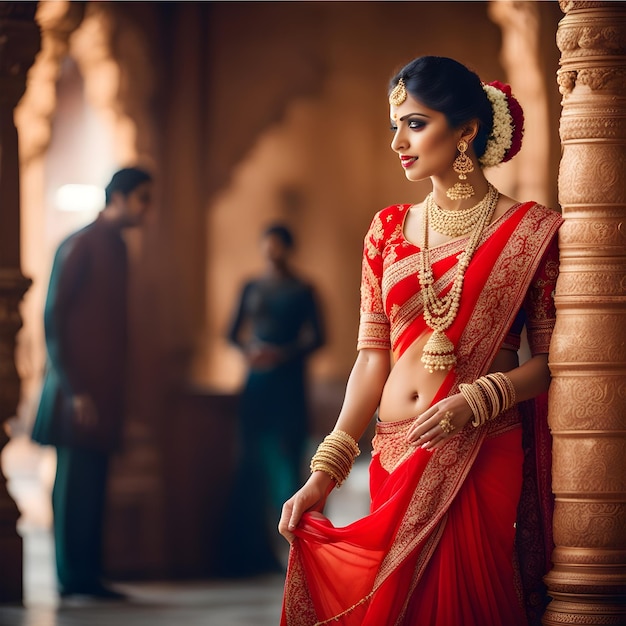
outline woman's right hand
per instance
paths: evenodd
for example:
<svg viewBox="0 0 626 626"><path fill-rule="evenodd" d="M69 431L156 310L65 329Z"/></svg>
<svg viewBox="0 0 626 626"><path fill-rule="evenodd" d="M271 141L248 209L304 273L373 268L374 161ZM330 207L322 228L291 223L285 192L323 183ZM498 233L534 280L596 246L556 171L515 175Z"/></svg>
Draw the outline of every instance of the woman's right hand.
<svg viewBox="0 0 626 626"><path fill-rule="evenodd" d="M284 503L280 520L278 526L279 533L291 543L295 536L293 532L297 526L303 514L309 511L316 511L321 512L325 505L328 496L334 487L336 482L325 472L315 471L310 477L303 487Z"/></svg>

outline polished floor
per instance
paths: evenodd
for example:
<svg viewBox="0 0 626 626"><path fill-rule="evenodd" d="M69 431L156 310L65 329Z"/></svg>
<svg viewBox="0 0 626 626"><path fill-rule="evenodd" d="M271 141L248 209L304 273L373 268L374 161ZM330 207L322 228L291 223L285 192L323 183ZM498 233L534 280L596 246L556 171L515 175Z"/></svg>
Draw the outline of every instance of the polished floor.
<svg viewBox="0 0 626 626"><path fill-rule="evenodd" d="M75 598L61 602L55 590L52 541L48 531L34 528L22 530L24 545L24 606L0 606L0 626L277 626L279 622L283 581L282 574L233 581L212 580L183 583L178 582L118 583L114 588L127 594L128 600L123 602L99 601ZM365 514L368 506L367 487L367 465L358 462L346 483L331 495L326 512L335 525L344 525Z"/></svg>
<svg viewBox="0 0 626 626"><path fill-rule="evenodd" d="M279 623L282 577L275 576L236 582L210 581L184 584L164 583L117 585L117 589L127 592L130 600L123 602L97 602L77 599L58 606L34 604L26 608L0 607L0 625L5 626L241 626L275 626Z"/></svg>

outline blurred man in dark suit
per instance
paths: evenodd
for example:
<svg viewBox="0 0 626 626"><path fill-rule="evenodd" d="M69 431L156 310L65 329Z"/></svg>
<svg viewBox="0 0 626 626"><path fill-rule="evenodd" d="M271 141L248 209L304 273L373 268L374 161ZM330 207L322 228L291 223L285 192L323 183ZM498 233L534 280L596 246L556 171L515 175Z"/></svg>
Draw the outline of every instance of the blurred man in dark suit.
<svg viewBox="0 0 626 626"><path fill-rule="evenodd" d="M48 360L41 398L32 435L34 441L57 448L57 468L53 494L54 533L59 591L62 597L75 594L106 598L123 597L102 583L102 533L107 476L110 457L120 443L125 412L127 339L127 250L122 235L123 229L140 225L152 203L152 176L138 168L125 168L115 173L105 190L105 206L95 221L66 238L57 249L51 274L44 316Z"/></svg>

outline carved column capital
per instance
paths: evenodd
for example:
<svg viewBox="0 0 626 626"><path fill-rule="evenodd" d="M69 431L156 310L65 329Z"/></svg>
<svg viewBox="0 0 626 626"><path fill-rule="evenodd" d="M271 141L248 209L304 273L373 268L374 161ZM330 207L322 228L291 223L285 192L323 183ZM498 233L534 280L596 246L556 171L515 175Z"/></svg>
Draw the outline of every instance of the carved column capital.
<svg viewBox="0 0 626 626"><path fill-rule="evenodd" d="M585 5L571 7L559 26L556 40L561 53L561 67L556 75L559 88L565 99L571 95L577 85L596 91L616 92L624 95L626 88L626 73L623 64L618 60L626 54L626 16L623 5L619 3L570 2L571 5Z"/></svg>
<svg viewBox="0 0 626 626"><path fill-rule="evenodd" d="M568 13L575 10L593 9L602 8L607 8L613 5L618 6L621 4L621 0L608 1L604 2L600 1L584 0L559 0L559 6L564 13Z"/></svg>

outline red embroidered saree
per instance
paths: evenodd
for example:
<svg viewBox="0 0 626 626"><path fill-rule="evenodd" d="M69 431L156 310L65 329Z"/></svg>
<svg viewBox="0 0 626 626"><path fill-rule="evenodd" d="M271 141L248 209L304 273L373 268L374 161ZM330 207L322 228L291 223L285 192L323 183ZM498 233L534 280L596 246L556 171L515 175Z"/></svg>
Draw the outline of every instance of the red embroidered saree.
<svg viewBox="0 0 626 626"><path fill-rule="evenodd" d="M515 407L480 429L470 424L434 453L406 447L403 436L411 421L378 423L370 469L371 514L344 528L335 528L327 519L311 514L304 515L291 548L283 605L282 626L311 626L329 623L345 626L417 625L422 626L511 626L528 623L523 607L524 582L536 586L549 563L550 535L550 504L545 471L538 479L534 461L549 462L545 422L534 423L544 451L538 455L526 440L527 451L522 448L521 431L522 407ZM558 214L533 203L516 205L487 229L467 271L459 314L446 333L456 347L458 367L446 377L433 402L457 392L459 382L471 382L485 373L506 338L521 307L552 288L557 269L544 262L539 280L536 274L562 220ZM365 241L359 347L391 348L398 360L411 343L429 330L424 323L416 273L418 248L403 238L403 225L408 205L389 207L376 215ZM440 293L449 289L464 240L457 240L431 250L432 267ZM546 352L550 331L547 315L536 315L527 321L532 350ZM514 556L515 521L527 554L520 569ZM536 615L541 608L540 589L529 589ZM534 526L525 526L524 509L529 509Z"/></svg>

